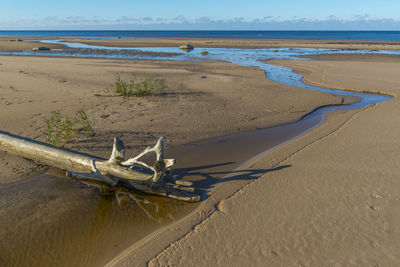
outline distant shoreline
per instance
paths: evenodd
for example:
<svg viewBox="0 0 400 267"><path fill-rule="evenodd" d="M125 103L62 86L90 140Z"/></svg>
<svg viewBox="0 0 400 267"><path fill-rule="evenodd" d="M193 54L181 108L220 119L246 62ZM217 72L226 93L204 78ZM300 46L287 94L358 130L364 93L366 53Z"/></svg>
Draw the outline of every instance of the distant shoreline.
<svg viewBox="0 0 400 267"><path fill-rule="evenodd" d="M279 30L14 30L0 31L0 36L28 36L32 37L43 36L52 36L67 37L72 36L76 38L120 38L124 39L128 38L146 38L150 37L154 38L211 38L218 39L222 38L245 39L259 39L257 40L278 39L315 40L358 40L381 41L400 41L400 31L320 31L310 30L306 31L286 30L283 31Z"/></svg>
<svg viewBox="0 0 400 267"><path fill-rule="evenodd" d="M400 50L400 41L371 41L349 40L316 40L294 39L246 39L224 38L176 38L148 37L129 39L117 39L113 38L97 39L85 39L68 36L41 36L0 36L0 51L18 51L31 50L33 47L44 46L61 49L66 47L58 44L45 44L36 42L39 40L48 40L61 39L73 43L82 43L92 45L97 45L111 47L177 47L183 44L190 43L195 47L210 48L241 48L248 49L292 47L299 48L343 49L366 50Z"/></svg>
<svg viewBox="0 0 400 267"><path fill-rule="evenodd" d="M150 46L155 47L176 47L184 43L191 43L194 47L215 48L242 48L247 49L288 47L305 48L315 48L338 49L354 49L377 50L400 50L400 42L376 41L334 40L312 40L290 39L249 39L213 38L137 38L135 39L109 39L87 40L70 40L67 42L75 42L93 45L97 45L113 47L146 47Z"/></svg>

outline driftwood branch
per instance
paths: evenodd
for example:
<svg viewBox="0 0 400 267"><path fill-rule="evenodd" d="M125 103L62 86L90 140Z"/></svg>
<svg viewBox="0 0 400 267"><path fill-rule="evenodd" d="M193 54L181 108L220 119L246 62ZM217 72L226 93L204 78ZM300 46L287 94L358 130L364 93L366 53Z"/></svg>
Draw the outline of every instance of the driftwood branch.
<svg viewBox="0 0 400 267"><path fill-rule="evenodd" d="M74 179L94 181L104 184L110 187L124 187L129 190L137 190L181 200L190 201L200 201L200 196L193 193L194 189L190 187L192 182L182 181L170 174L170 169L175 163L175 159L164 159L164 153L165 137L161 137L157 142L154 147L147 147L143 152L136 156L125 160L125 150L123 142L117 137L114 138L113 148L110 158L107 160L94 156L62 148L57 148L45 143L0 131L0 149L27 158L55 167L66 170L66 176ZM152 166L138 159L149 153L156 153L156 161ZM139 164L141 168L137 168Z"/></svg>

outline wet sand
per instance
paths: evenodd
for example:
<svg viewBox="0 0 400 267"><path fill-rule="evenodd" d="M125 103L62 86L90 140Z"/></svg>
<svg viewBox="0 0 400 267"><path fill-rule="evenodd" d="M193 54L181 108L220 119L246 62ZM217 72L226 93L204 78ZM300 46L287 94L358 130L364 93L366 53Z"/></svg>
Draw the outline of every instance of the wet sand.
<svg viewBox="0 0 400 267"><path fill-rule="evenodd" d="M140 265L149 262L149 266L168 265L212 265L227 266L233 263L239 265L265 266L266 261L269 265L280 266L303 265L307 266L336 265L381 266L396 266L400 260L400 233L397 226L400 220L399 205L399 174L398 155L400 149L399 132L399 99L395 98L368 108L352 111L339 111L329 115L326 123L304 136L269 153L252 165L251 169L262 168L272 170L245 185L240 189L209 207L205 202L197 212L174 224L159 231L149 238L125 251L109 265L119 266ZM349 56L325 56L317 61L281 61L276 63L291 67L305 75L306 80L330 87L389 92L399 95L400 81L399 76L400 62L366 57L361 61L359 57ZM221 186L212 191L216 196L227 189Z"/></svg>

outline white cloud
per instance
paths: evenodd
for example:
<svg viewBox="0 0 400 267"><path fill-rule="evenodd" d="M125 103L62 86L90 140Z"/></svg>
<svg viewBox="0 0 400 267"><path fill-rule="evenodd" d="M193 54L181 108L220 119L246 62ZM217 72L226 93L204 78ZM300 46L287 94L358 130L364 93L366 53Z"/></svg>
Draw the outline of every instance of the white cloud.
<svg viewBox="0 0 400 267"><path fill-rule="evenodd" d="M331 15L324 19L294 17L290 19L282 19L281 17L265 16L261 18L253 19L247 19L243 17L239 17L227 19L218 19L206 16L192 19L181 15L171 18L160 18L123 16L116 18L109 18L97 17L88 18L80 16L57 17L53 16L48 16L40 19L28 20L0 21L0 29L101 29L162 29L166 30L183 29L189 30L194 29L214 29L273 30L376 30L396 30L400 29L400 21L388 18L384 19L376 19L367 14L356 15L351 19L347 20Z"/></svg>

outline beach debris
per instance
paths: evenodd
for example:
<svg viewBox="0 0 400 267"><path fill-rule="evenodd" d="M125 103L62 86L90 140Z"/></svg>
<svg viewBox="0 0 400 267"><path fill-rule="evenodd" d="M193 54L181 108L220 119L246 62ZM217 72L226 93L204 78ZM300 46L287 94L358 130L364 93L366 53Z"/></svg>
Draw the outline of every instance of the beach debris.
<svg viewBox="0 0 400 267"><path fill-rule="evenodd" d="M111 189L118 189L128 192L141 191L147 193L171 198L184 201L192 202L201 201L201 196L195 193L191 181L184 181L178 176L173 174L172 166L176 163L174 159L168 159L164 158L165 137L161 137L153 147L148 147L137 156L125 160L125 148L123 142L117 137L114 138L112 153L108 160L71 150L62 148L58 148L48 144L27 138L0 131L0 150L1 150L49 165L66 171L65 175L70 178L82 181L90 181L98 183ZM150 153L156 153L156 159L154 164L149 164L139 159Z"/></svg>
<svg viewBox="0 0 400 267"><path fill-rule="evenodd" d="M203 55L207 55L210 54L206 51L201 51L200 53Z"/></svg>
<svg viewBox="0 0 400 267"><path fill-rule="evenodd" d="M193 45L189 44L184 44L180 46L179 45L179 49L183 50L187 52L192 50L194 49Z"/></svg>
<svg viewBox="0 0 400 267"><path fill-rule="evenodd" d="M31 51L47 51L52 50L50 48L46 47L35 47L31 49L33 50Z"/></svg>

